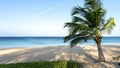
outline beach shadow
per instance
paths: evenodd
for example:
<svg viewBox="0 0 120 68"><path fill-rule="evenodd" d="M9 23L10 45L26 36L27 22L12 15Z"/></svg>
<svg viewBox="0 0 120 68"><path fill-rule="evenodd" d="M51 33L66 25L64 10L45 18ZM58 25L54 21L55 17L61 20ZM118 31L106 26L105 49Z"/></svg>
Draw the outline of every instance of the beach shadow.
<svg viewBox="0 0 120 68"><path fill-rule="evenodd" d="M81 56L84 61L88 61L92 63L96 63L97 61L96 57L93 57L89 52L92 50L84 50L84 48L78 46L71 48L67 46L55 46L57 47L53 46L54 47L50 46L52 47L46 47L40 48L42 47L34 48L27 48L23 50L15 52L14 52L7 54L0 55L0 59L3 59L0 63L5 63L10 62L8 63L17 62L23 62L21 61L25 62L29 61L33 61L46 60L44 61L50 60L48 61L57 60L71 60L79 62L81 62ZM118 54L119 54L119 50L118 52L114 51L112 52L114 52Z"/></svg>
<svg viewBox="0 0 120 68"><path fill-rule="evenodd" d="M71 60L79 62L81 61L80 57L84 55L85 56L84 59L85 61L96 62L96 59L95 59L88 53L80 47L76 46L77 47L70 48L66 46L56 46L58 47L53 46L55 47L50 47L36 48L30 48L15 52L10 53L8 54L0 55L0 59L4 59L0 61L0 63L10 63L23 62L38 61L42 60L45 61L62 60Z"/></svg>

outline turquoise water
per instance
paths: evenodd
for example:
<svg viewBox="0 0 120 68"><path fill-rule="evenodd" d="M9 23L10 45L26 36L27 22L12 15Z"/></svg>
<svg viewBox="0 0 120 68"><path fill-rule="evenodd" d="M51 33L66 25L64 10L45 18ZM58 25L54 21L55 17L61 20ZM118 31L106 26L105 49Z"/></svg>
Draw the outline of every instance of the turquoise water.
<svg viewBox="0 0 120 68"><path fill-rule="evenodd" d="M0 37L0 48L4 48L15 47L27 47L42 46L64 46L62 45L68 46L69 44L69 42L65 43L63 41L63 37ZM102 44L104 45L108 44L106 45L111 45L114 44L112 45L116 44L114 45L119 44L120 44L120 37L103 37L102 40ZM80 45L95 45L95 42L92 40L90 40L86 43L80 43Z"/></svg>

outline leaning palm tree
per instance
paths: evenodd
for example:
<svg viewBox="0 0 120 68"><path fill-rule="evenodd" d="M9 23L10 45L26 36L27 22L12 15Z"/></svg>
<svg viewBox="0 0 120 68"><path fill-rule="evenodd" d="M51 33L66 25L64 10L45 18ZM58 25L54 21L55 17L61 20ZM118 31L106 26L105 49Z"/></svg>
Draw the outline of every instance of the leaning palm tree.
<svg viewBox="0 0 120 68"><path fill-rule="evenodd" d="M114 18L110 17L106 22L105 17L106 11L102 6L102 4L100 0L85 0L85 2L84 7L82 7L78 6L73 8L72 12L72 16L73 18L71 22L69 22L65 23L65 27L68 27L69 29L69 35L64 38L64 42L70 41L70 46L72 47L79 43L80 42L87 42L88 39L93 39L97 45L98 51L99 61L101 62L105 62L105 60L101 46L101 42L103 33L107 33L110 34L112 30L115 25L114 20Z"/></svg>

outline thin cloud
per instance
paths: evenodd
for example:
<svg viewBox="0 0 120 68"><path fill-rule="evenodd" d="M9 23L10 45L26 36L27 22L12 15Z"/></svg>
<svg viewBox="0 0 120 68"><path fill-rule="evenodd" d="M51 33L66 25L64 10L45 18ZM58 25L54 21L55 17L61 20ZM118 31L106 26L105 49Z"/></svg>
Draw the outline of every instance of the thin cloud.
<svg viewBox="0 0 120 68"><path fill-rule="evenodd" d="M36 17L46 13L51 11L57 8L62 6L68 2L66 0L66 2L58 4L54 6L43 11L37 13L31 16L30 16L23 20L24 22L27 21L28 21Z"/></svg>

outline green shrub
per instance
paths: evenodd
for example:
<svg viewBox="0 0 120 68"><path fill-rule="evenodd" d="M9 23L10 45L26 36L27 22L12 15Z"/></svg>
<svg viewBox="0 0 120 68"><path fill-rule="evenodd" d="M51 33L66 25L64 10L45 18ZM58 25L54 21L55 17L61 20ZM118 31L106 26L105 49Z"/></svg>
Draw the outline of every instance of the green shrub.
<svg viewBox="0 0 120 68"><path fill-rule="evenodd" d="M0 64L0 68L81 68L81 67L80 63L73 62L69 61L51 61L53 62L45 61L42 61L38 62L30 62L22 63L8 64Z"/></svg>

